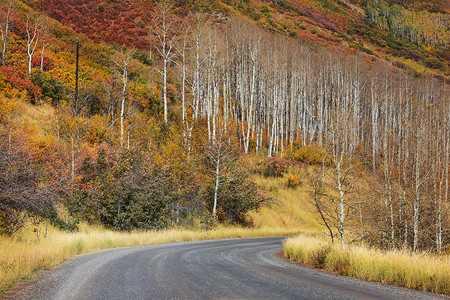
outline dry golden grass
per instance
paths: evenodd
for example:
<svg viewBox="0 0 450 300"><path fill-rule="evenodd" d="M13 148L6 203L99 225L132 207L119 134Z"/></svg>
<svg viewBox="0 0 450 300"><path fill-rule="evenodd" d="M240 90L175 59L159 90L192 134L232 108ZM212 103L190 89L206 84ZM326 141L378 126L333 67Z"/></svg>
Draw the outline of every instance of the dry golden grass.
<svg viewBox="0 0 450 300"><path fill-rule="evenodd" d="M251 212L247 215L254 220L255 226L263 228L279 227L300 229L305 232L313 234L323 232L323 227L316 222L313 206L308 201L310 198L310 190L304 182L295 188L287 188L287 178L270 178L256 177L255 180L258 186L262 187L266 195L274 199L274 201L266 206L259 209L258 212ZM305 178L302 174L298 174L301 180Z"/></svg>
<svg viewBox="0 0 450 300"><path fill-rule="evenodd" d="M45 104L37 106L26 102L21 102L21 109L22 113L18 116L16 121L26 125L28 127L32 127L34 130L39 131L43 135L55 134L54 133L56 127L55 120L55 111L53 107L49 104Z"/></svg>
<svg viewBox="0 0 450 300"><path fill-rule="evenodd" d="M368 280L374 281L431 292L450 295L450 256L437 256L427 253L414 253L399 250L386 252L379 250L356 246L350 246L343 248L338 245L332 245L323 239L311 236L298 236L285 241L284 246L284 253L290 259L296 261L310 264L323 269L341 274Z"/></svg>
<svg viewBox="0 0 450 300"><path fill-rule="evenodd" d="M270 228L251 229L232 227L222 227L211 231L207 231L175 229L159 231L147 231L126 233L113 231L94 226L80 225L80 232L74 233L63 232L50 227L46 238L40 237L39 242L33 232L24 230L13 237L0 237L0 292L4 291L18 280L32 276L37 270L50 268L75 255L83 254L104 249L187 241L230 238L276 236L299 234L300 230L288 229L282 227Z"/></svg>

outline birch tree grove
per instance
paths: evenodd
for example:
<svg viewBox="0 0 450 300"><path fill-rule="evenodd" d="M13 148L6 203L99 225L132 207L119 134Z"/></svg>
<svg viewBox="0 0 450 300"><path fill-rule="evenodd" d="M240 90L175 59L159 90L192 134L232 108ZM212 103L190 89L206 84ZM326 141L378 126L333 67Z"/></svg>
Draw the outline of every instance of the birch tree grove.
<svg viewBox="0 0 450 300"><path fill-rule="evenodd" d="M11 0L6 2L6 7L2 6L2 12L0 16L1 20L0 25L0 30L2 46L1 59L1 64L4 65L6 64L6 50L8 38L8 35L10 30L10 26L12 14L13 1Z"/></svg>
<svg viewBox="0 0 450 300"><path fill-rule="evenodd" d="M15 8L12 1L4 0L0 5L1 65L0 113L7 111L0 124L0 169L15 176L0 181L0 188L6 190L24 175L9 172L15 167L15 159L25 161L18 171L33 170L31 191L38 195L45 184L41 179L40 168L25 162L35 155L38 162L51 162L66 152L60 163L69 166L66 175L71 177L71 200L76 200L75 192L85 192L83 206L93 201L92 216L101 221L100 214L108 214L105 223L123 229L139 228L142 224L126 224L120 221L120 213L132 208L145 221L154 209L147 192L154 189L167 188L154 194L162 202L157 219L165 227L175 215L177 225L182 215L210 213L219 221L245 222L245 213L265 202L250 179L255 160L287 164L286 159L312 165L308 180L314 199L313 204L332 238L345 246L357 240L386 250L406 248L416 251L426 250L440 253L448 251L450 240L449 166L450 156L450 96L448 82L432 75L409 76L406 71L374 56L360 55L342 47L327 50L308 44L298 37L288 38L266 32L255 24L219 14L196 14L179 17L187 11L171 6L167 0L154 2L151 14L141 18L128 14L122 18L141 36L147 35L151 49L149 58L145 46L136 50L97 44L93 38L86 45L88 56L83 57L83 81L87 85L83 97L76 96L69 113L69 88L73 78L72 63L67 53L72 32L39 14L25 14L26 5ZM40 98L49 102L38 115L47 116L56 111L56 145L43 160L41 150L26 156L14 137L20 137L19 125L35 117L33 112L23 118L15 114L21 102ZM37 148L51 146L51 131L34 125L20 125L45 137L35 143ZM13 219L7 222L19 224L24 200L17 203L0 192L12 208ZM43 209L52 209L53 203L40 198L41 207L31 208L39 217ZM40 51L40 72L31 72L37 61L32 58ZM13 24L14 54L7 46ZM19 198L28 191L26 186L13 191ZM94 14L108 21L110 12L107 6L104 14ZM48 173L60 178L56 164ZM144 201L148 205L144 214L138 210ZM438 43L434 34L426 44ZM0 207L0 217L11 209ZM129 192L130 198L122 196L121 191ZM446 56L444 52L429 57Z"/></svg>
<svg viewBox="0 0 450 300"><path fill-rule="evenodd" d="M289 156L294 148L314 144L329 150L335 175L339 177L356 168L365 168L364 157L369 158L370 170L378 183L372 186L371 207L377 207L376 214L360 215L371 229L364 239L385 249L408 246L415 250L433 247L438 252L448 241L450 232L443 224L449 224L448 207L448 145L449 95L448 86L435 79L427 78L414 79L391 68L381 62L372 65L362 64L362 58L337 53L329 54L311 49L297 41L288 40L266 33L253 26L235 21L218 26L193 18L188 45L183 45L179 65L183 67L183 119L191 120L189 128L200 122L206 124L210 143L214 144L218 128L231 129L236 136L244 153L263 153L268 156ZM335 211L339 219L338 234L346 245L346 221L348 211L356 212L356 207L367 204L367 199L358 199L354 194L347 203L345 190L335 177L336 190L340 198L334 198L340 209ZM354 191L359 186L348 183Z"/></svg>

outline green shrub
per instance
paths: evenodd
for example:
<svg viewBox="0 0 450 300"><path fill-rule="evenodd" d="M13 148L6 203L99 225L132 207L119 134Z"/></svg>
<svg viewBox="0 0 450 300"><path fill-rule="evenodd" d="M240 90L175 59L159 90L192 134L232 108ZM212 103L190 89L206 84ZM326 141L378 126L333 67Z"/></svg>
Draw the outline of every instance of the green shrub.
<svg viewBox="0 0 450 300"><path fill-rule="evenodd" d="M270 12L267 6L263 5L261 9L261 12L265 17L270 18L271 16Z"/></svg>
<svg viewBox="0 0 450 300"><path fill-rule="evenodd" d="M38 86L41 90L41 94L50 99L52 104L55 105L62 100L67 98L69 92L67 88L59 79L55 79L47 75L43 71L39 70L34 70L31 74L30 78L34 85Z"/></svg>
<svg viewBox="0 0 450 300"><path fill-rule="evenodd" d="M260 193L256 184L250 179L250 175L247 170L235 168L221 177L219 184L217 199L217 220L221 222L228 222L234 224L245 224L245 214L252 210L258 209L267 199ZM213 210L215 186L215 180L208 181L210 182L205 183L200 192L200 199L207 205L209 213Z"/></svg>
<svg viewBox="0 0 450 300"><path fill-rule="evenodd" d="M200 220L201 228L204 230L212 230L216 228L217 226L217 221L211 213L208 212L203 215L202 215Z"/></svg>
<svg viewBox="0 0 450 300"><path fill-rule="evenodd" d="M53 225L61 229L62 230L70 232L74 232L78 231L78 227L79 221L75 219L72 219L64 220L58 217L56 217L51 221L52 225Z"/></svg>
<svg viewBox="0 0 450 300"><path fill-rule="evenodd" d="M135 184L121 180L112 186L105 185L101 195L100 201L102 208L100 219L102 223L109 227L113 227L118 230L149 229L163 229L170 225L170 209L173 203L175 203L177 195L172 183L170 177L163 174L156 174L152 177L146 178Z"/></svg>
<svg viewBox="0 0 450 300"><path fill-rule="evenodd" d="M425 66L430 67L428 68L438 69L444 71L445 69L445 63L434 57L430 56L424 60Z"/></svg>

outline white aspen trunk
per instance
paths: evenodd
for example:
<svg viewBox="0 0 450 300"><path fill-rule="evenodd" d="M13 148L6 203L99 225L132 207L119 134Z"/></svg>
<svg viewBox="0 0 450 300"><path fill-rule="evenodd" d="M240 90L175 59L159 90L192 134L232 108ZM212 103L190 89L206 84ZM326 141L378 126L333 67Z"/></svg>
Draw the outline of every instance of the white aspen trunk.
<svg viewBox="0 0 450 300"><path fill-rule="evenodd" d="M372 81L371 90L371 94L372 114L372 165L373 171L375 171L376 165L376 158L378 145L377 144L377 131L378 133L377 126L378 106L378 105L375 101L374 89L373 85L373 79Z"/></svg>
<svg viewBox="0 0 450 300"><path fill-rule="evenodd" d="M419 232L420 204L420 188L419 190L420 185L420 181L419 150L418 152L419 145L419 141L416 141L417 144L415 156L415 170L414 183L415 189L414 208L413 206L414 211L413 232L413 251L417 251L418 245Z"/></svg>
<svg viewBox="0 0 450 300"><path fill-rule="evenodd" d="M215 43L214 45L214 50L213 54L211 54L212 63L211 68L211 97L212 105L211 109L212 119L212 137L214 144L216 140L216 126L218 110L219 100L219 90L217 85L218 83L216 79L216 59L217 47Z"/></svg>
<svg viewBox="0 0 450 300"><path fill-rule="evenodd" d="M219 109L220 93L218 85L218 81L216 80L213 85L214 91L213 90L214 99L213 120L213 139L215 142L216 138L216 133L218 127L220 131L220 129L218 125L219 119Z"/></svg>
<svg viewBox="0 0 450 300"><path fill-rule="evenodd" d="M9 31L9 26L11 14L12 2L11 0L8 4L8 8L6 14L5 25L1 27L0 26L0 30L2 41L2 65L5 65L6 63L6 49Z"/></svg>
<svg viewBox="0 0 450 300"><path fill-rule="evenodd" d="M213 211L213 215L216 220L217 203L218 199L219 178L220 170L220 157L221 153L220 146L219 144L219 149L217 159L216 170L215 187L214 198Z"/></svg>
<svg viewBox="0 0 450 300"><path fill-rule="evenodd" d="M28 14L27 19L26 26L27 40L27 44L28 66L28 72L29 76L31 75L32 65L32 57L35 51L35 49L39 40L40 26L40 20L36 19L34 23L34 27L33 31L30 27L30 17Z"/></svg>
<svg viewBox="0 0 450 300"><path fill-rule="evenodd" d="M260 132L261 128L260 130L260 125L256 125L255 123L256 127L255 129L256 133L256 148L255 150L256 154L259 154L259 149L260 145L259 140Z"/></svg>
<svg viewBox="0 0 450 300"><path fill-rule="evenodd" d="M250 102L249 109L247 113L247 131L244 150L245 148L245 154L248 154L249 148L249 140L252 123L253 106L254 98L256 91L256 67L257 53L253 52L252 54L251 52L252 68L251 86L250 91Z"/></svg>
<svg viewBox="0 0 450 300"><path fill-rule="evenodd" d="M46 43L44 42L42 46L41 57L40 65L40 69L43 70L44 56L45 47Z"/></svg>
<svg viewBox="0 0 450 300"><path fill-rule="evenodd" d="M183 29L183 24L179 24L176 22L176 18L173 13L173 7L168 1L162 1L156 5L155 16L160 21L154 21L153 34L157 41L153 46L161 57L163 64L158 70L161 74L162 79L161 86L161 97L163 101L164 121L166 125L168 122L167 75L167 70L169 66L170 62L172 62L176 54L174 54L179 31Z"/></svg>
<svg viewBox="0 0 450 300"><path fill-rule="evenodd" d="M208 75L206 84L207 88L206 104L205 102L206 108L205 107L207 119L208 135L208 141L212 141L211 119L212 115L212 99L211 74L211 70L208 70Z"/></svg>
<svg viewBox="0 0 450 300"><path fill-rule="evenodd" d="M29 52L28 55L28 72L29 76L31 74L32 66L32 55L34 54Z"/></svg>
<svg viewBox="0 0 450 300"><path fill-rule="evenodd" d="M167 100L167 59L165 56L163 59L163 94L164 112L164 120L166 124L168 123L168 119Z"/></svg>
<svg viewBox="0 0 450 300"><path fill-rule="evenodd" d="M388 139L387 124L384 124L385 130L383 134L383 158L384 180L385 184L384 185L384 190L385 195L384 197L385 201L386 227L386 232L388 227L390 227L390 245L391 249L394 245L395 237L394 218L392 202L393 201L392 196L392 191L391 172L390 167L392 163L391 158L390 160L391 154L391 150ZM388 225L388 212L389 214L390 226ZM387 114L386 112L385 119L385 123L388 118Z"/></svg>
<svg viewBox="0 0 450 300"><path fill-rule="evenodd" d="M345 216L346 218L345 211L345 195L344 191L342 187L341 170L341 165L342 159L341 162L340 162L336 164L337 182L337 186L339 194L339 201L340 199L339 206L339 214L340 230L341 244L344 248L346 246L345 235Z"/></svg>
<svg viewBox="0 0 450 300"><path fill-rule="evenodd" d="M274 149L274 139L276 139L276 133L277 117L275 114L273 117L272 123L272 127L270 136L269 149L268 153L268 157L272 157ZM275 142L276 144L276 141Z"/></svg>
<svg viewBox="0 0 450 300"><path fill-rule="evenodd" d="M127 70L128 69L124 68L123 73L123 78L122 99L121 103L120 120L120 143L121 147L123 147L124 139L124 121L125 105L126 97L127 77Z"/></svg>
<svg viewBox="0 0 450 300"><path fill-rule="evenodd" d="M442 253L443 240L442 237L443 233L442 224L442 187L444 179L443 177L440 183L438 203L437 220L437 234L436 238L437 250L438 253ZM448 203L448 173L449 167L448 169L449 161L449 141L448 130L445 137L446 150L445 153L445 161L444 166L445 170L443 176L445 173L445 190L444 203ZM445 127L448 128L448 126Z"/></svg>
<svg viewBox="0 0 450 300"><path fill-rule="evenodd" d="M199 37L197 37L196 44L196 60L195 79L195 89L197 93L195 98L194 96L194 120L197 120L199 114L200 98L200 62L199 53L200 49L199 42Z"/></svg>
<svg viewBox="0 0 450 300"><path fill-rule="evenodd" d="M74 142L74 138L72 133L71 140L71 175L72 183L74 182L75 174L75 157Z"/></svg>
<svg viewBox="0 0 450 300"><path fill-rule="evenodd" d="M225 72L224 70L222 79L223 89L223 130L226 134L227 131L228 113L228 98L227 81L226 70ZM223 67L226 68L226 66Z"/></svg>
<svg viewBox="0 0 450 300"><path fill-rule="evenodd" d="M268 153L268 157L272 157L273 153L274 143L274 139L276 139L276 138L277 116L278 118L277 111L278 103L276 87L276 74L275 74L273 90L273 101L272 106L273 104L272 111L272 129L271 127L269 146Z"/></svg>
<svg viewBox="0 0 450 300"><path fill-rule="evenodd" d="M182 52L182 77L181 90L182 110L182 119L183 123L185 122L186 118L186 114L185 97L185 93L186 73L186 50L187 36L187 32L184 38ZM184 130L184 135L186 134Z"/></svg>
<svg viewBox="0 0 450 300"><path fill-rule="evenodd" d="M407 247L408 245L408 227L409 229L408 220L407 202L406 191L406 162L404 162L403 165L404 165L403 169L403 173L402 192L402 198L404 213L405 216L404 221L404 247ZM409 156L407 154L405 158Z"/></svg>

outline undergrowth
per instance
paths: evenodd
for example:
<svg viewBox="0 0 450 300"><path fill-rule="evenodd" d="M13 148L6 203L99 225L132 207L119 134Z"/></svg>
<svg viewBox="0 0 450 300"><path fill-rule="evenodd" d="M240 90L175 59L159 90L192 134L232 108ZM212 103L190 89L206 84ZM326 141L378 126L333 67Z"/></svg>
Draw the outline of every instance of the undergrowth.
<svg viewBox="0 0 450 300"><path fill-rule="evenodd" d="M450 255L435 256L426 252L418 253L402 250L385 251L361 246L348 246L344 248L339 245L333 245L323 239L312 236L298 236L284 241L284 255L291 260L308 264L316 268L322 269L344 275L374 281L441 294L450 295Z"/></svg>

